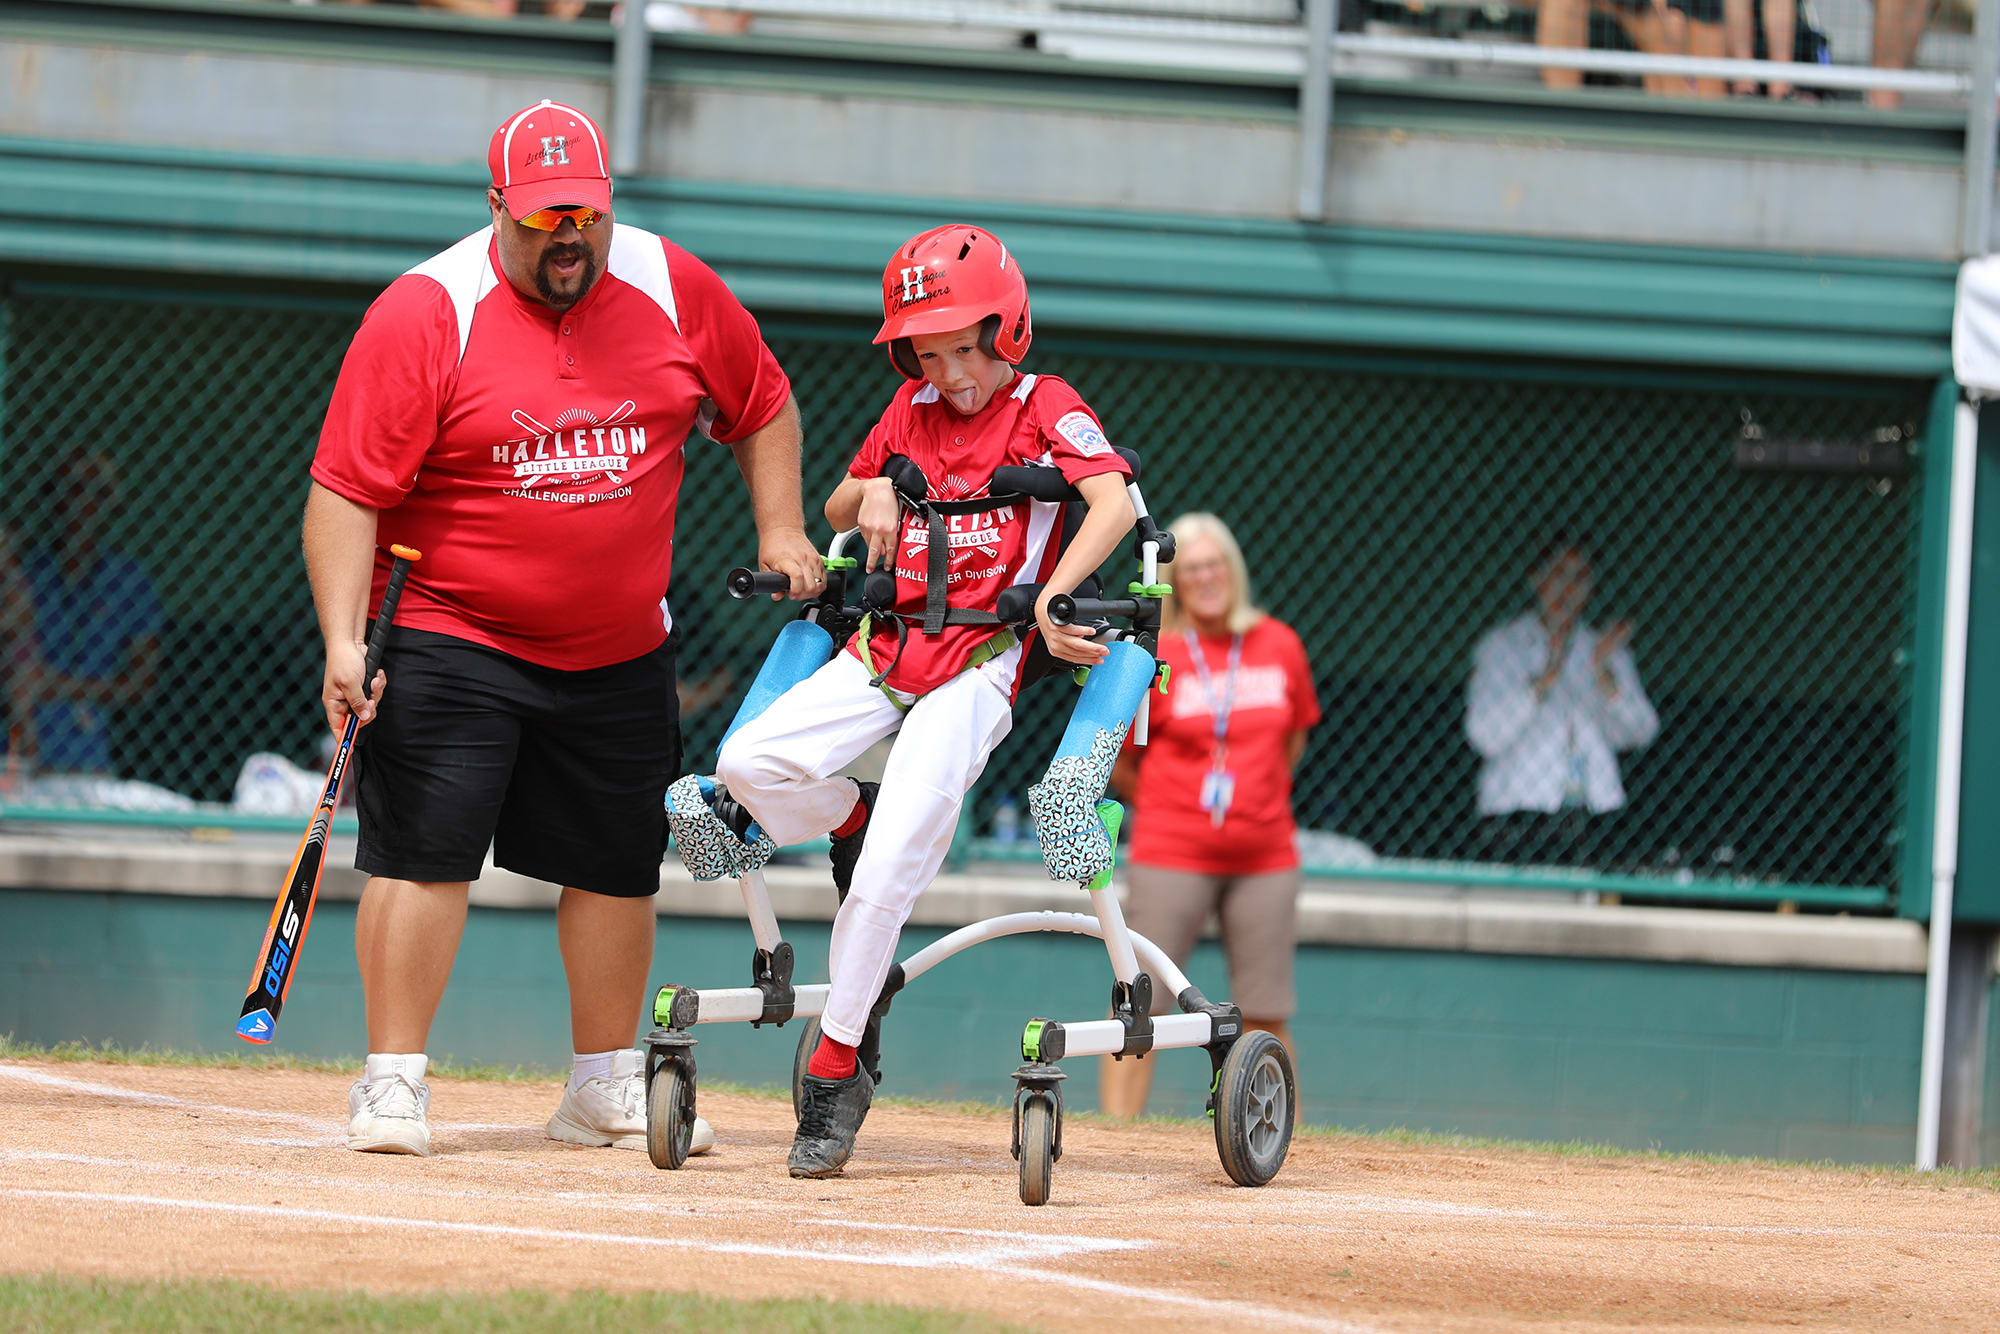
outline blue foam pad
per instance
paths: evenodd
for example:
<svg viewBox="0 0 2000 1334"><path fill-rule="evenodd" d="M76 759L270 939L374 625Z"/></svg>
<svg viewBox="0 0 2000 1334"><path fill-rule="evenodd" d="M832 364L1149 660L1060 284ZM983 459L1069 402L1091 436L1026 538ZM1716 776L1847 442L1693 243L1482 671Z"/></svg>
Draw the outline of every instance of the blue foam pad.
<svg viewBox="0 0 2000 1334"><path fill-rule="evenodd" d="M831 659L836 647L830 634L816 623L794 619L781 630L722 740L724 746L737 730L759 715L793 686L806 679Z"/></svg>
<svg viewBox="0 0 2000 1334"><path fill-rule="evenodd" d="M1155 674L1155 658L1136 644L1123 640L1110 643L1107 660L1091 668L1054 758L1090 756L1100 734L1130 725Z"/></svg>

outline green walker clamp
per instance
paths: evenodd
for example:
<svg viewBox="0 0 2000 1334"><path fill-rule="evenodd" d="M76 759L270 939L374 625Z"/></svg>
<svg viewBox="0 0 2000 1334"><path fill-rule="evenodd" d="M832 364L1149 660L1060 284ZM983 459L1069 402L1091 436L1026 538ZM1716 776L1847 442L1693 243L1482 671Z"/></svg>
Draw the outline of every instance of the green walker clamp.
<svg viewBox="0 0 2000 1334"><path fill-rule="evenodd" d="M827 557L822 561L826 569L844 571L859 569L859 559L852 557Z"/></svg>
<svg viewBox="0 0 2000 1334"><path fill-rule="evenodd" d="M1163 598L1173 592L1172 585L1164 582L1149 584L1133 581L1128 586L1128 592L1131 596L1156 599Z"/></svg>
<svg viewBox="0 0 2000 1334"><path fill-rule="evenodd" d="M653 1017L657 1029L684 1030L693 1026L698 1021L699 1005L699 993L693 989L669 985L660 988L654 1000Z"/></svg>
<svg viewBox="0 0 2000 1334"><path fill-rule="evenodd" d="M1061 1060L1066 1053L1066 1030L1058 1020L1034 1019L1025 1026L1022 1041L1023 1059L1032 1065L1052 1065Z"/></svg>
<svg viewBox="0 0 2000 1334"><path fill-rule="evenodd" d="M1095 892L1109 887L1115 866L1118 838L1125 810L1120 802L1108 798L1099 800L1097 804L1097 818L1104 828L1112 854L1111 861L1085 884L1086 891Z"/></svg>

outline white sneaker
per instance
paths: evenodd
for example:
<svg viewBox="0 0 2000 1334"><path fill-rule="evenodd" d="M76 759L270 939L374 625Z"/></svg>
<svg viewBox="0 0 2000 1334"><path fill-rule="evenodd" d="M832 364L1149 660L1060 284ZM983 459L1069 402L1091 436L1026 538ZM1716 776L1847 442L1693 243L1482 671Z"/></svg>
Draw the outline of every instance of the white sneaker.
<svg viewBox="0 0 2000 1334"><path fill-rule="evenodd" d="M429 1092L427 1083L399 1071L376 1079L359 1078L350 1089L350 1120L346 1146L357 1151L429 1156L429 1135L427 1112Z"/></svg>
<svg viewBox="0 0 2000 1334"><path fill-rule="evenodd" d="M551 1139L583 1146L646 1149L646 1053L628 1049L613 1056L611 1076L593 1077L574 1089L566 1085L562 1103L545 1127ZM698 1116L693 1127L690 1154L706 1153L715 1142L712 1128Z"/></svg>

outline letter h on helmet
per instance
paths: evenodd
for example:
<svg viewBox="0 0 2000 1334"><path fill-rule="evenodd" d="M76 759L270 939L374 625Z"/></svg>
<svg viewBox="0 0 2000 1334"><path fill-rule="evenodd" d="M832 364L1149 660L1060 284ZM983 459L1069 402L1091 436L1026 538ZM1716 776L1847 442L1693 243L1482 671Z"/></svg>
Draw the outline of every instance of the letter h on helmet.
<svg viewBox="0 0 2000 1334"><path fill-rule="evenodd" d="M908 378L920 379L923 375L910 342L913 335L943 333L978 325L980 348L989 355L1016 365L1025 357L1033 334L1027 286L1018 266L1000 240L982 228L953 224L922 232L897 249L883 273L884 321L873 342L887 345L893 365Z"/></svg>

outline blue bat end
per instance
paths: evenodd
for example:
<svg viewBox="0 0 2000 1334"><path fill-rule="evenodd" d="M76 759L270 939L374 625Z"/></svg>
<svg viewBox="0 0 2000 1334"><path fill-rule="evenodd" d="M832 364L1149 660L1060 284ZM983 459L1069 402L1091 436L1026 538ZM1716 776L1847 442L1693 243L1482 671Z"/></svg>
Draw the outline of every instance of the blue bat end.
<svg viewBox="0 0 2000 1334"><path fill-rule="evenodd" d="M237 1035L247 1041L259 1044L268 1044L274 1035L275 1029L275 1021L268 1010L261 1008L240 1018L236 1028Z"/></svg>

